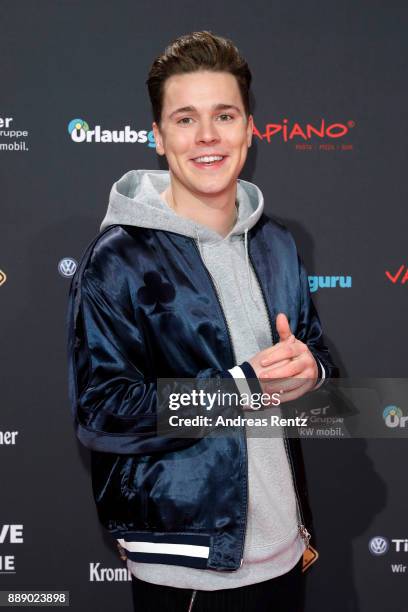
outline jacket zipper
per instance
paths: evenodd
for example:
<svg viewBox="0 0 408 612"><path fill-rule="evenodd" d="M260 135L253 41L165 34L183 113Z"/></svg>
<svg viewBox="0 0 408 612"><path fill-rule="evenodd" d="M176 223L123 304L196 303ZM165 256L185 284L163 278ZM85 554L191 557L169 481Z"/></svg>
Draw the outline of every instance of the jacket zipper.
<svg viewBox="0 0 408 612"><path fill-rule="evenodd" d="M210 272L204 262L196 241L193 237L192 241L196 249L200 259L211 283L216 297L219 304L222 315L227 331L231 353L234 365L236 365L236 357L229 325L222 305L221 297L218 293L215 282ZM245 521L245 532L241 547L239 568L232 571L236 571L242 567L243 563L243 554L245 542L248 508L248 459L246 435L243 436L244 442L244 450L246 469L246 493L244 523ZM228 571L232 570L225 570Z"/></svg>
<svg viewBox="0 0 408 612"><path fill-rule="evenodd" d="M286 453L290 463L292 478L293 483L297 500L301 524L298 526L299 532L307 548L309 547L311 536L307 529L305 525L304 517L301 505L295 477L294 476L294 469L292 457L287 443L286 430L284 436L284 444Z"/></svg>
<svg viewBox="0 0 408 612"><path fill-rule="evenodd" d="M224 311L222 303L221 298L218 293L215 282L213 277L206 266L202 258L200 251L194 238L192 238L193 243L196 249L204 268L213 287L214 292L217 298L225 325L228 333L229 342L230 346L230 350L234 365L236 363L236 357L232 341L231 331L227 320Z"/></svg>
<svg viewBox="0 0 408 612"><path fill-rule="evenodd" d="M296 482L293 460L288 446L286 433L286 429L284 427L284 434L283 438L285 450L289 463L291 471L293 484L301 523L298 527L299 532L306 545L308 549L311 536L305 525L304 517L299 494ZM274 335L268 307L263 287L261 283L248 248L248 255L262 295L270 329L270 333L273 343L274 341Z"/></svg>

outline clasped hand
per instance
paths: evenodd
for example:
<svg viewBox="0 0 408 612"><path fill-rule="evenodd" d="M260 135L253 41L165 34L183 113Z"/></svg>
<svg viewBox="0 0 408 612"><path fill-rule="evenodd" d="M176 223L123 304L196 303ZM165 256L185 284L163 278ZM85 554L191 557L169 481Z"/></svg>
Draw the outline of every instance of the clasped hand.
<svg viewBox="0 0 408 612"><path fill-rule="evenodd" d="M300 397L316 386L318 374L316 361L306 344L295 338L291 331L288 320L285 314L279 313L276 320L276 326L280 339L278 343L258 353L249 360L261 385L263 392L268 394L279 393L281 403L291 401Z"/></svg>

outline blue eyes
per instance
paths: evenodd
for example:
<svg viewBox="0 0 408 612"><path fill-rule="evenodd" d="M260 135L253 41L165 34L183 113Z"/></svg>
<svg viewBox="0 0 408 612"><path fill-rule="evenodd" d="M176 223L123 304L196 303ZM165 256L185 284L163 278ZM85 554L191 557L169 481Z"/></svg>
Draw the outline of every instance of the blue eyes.
<svg viewBox="0 0 408 612"><path fill-rule="evenodd" d="M233 118L234 117L228 114L222 114L217 116L217 119L221 120L221 122L227 122L232 120ZM178 124L185 125L190 125L193 120L191 117L184 117L177 121Z"/></svg>

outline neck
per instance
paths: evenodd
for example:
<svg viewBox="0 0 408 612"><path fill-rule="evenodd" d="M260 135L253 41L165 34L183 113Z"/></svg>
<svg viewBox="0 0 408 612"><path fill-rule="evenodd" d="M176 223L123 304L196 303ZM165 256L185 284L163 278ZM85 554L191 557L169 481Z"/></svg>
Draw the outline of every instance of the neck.
<svg viewBox="0 0 408 612"><path fill-rule="evenodd" d="M204 196L190 191L175 178L170 171L170 186L161 194L171 208L180 216L187 218L214 231L224 237L231 231L235 224L237 218L236 197L237 186L236 181L231 188L215 196Z"/></svg>

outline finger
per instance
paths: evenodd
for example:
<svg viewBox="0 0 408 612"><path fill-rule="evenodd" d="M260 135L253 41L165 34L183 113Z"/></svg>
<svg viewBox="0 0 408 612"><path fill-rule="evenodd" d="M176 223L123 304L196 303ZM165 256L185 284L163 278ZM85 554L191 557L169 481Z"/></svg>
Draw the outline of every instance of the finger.
<svg viewBox="0 0 408 612"><path fill-rule="evenodd" d="M276 395L278 395L280 399L280 404L291 399L295 399L295 393L300 397L308 389L305 385L305 381L300 379L291 379L273 381L274 383L262 383L262 389L265 394L269 395L270 400L269 404L264 404L276 406Z"/></svg>
<svg viewBox="0 0 408 612"><path fill-rule="evenodd" d="M284 346L293 344L297 341L294 335L290 335L288 339L284 341L275 343L274 345L270 346L267 348L260 351L260 355L266 356L270 353L273 353L282 349Z"/></svg>
<svg viewBox="0 0 408 612"><path fill-rule="evenodd" d="M262 357L259 362L263 367L267 367L270 364L277 363L278 357L283 359L290 358L294 359L298 358L301 354L310 352L306 344L297 340L293 335L287 340L279 343L269 348L262 351ZM285 348L289 346L292 348L287 349Z"/></svg>
<svg viewBox="0 0 408 612"><path fill-rule="evenodd" d="M296 360L302 359L305 367L305 364L307 367L308 362L306 358L303 353L299 353L301 354L296 355L291 358L288 358L284 359L274 362L271 363L266 361L261 363L260 366L261 365L266 369L273 369L277 368L282 367Z"/></svg>
<svg viewBox="0 0 408 612"><path fill-rule="evenodd" d="M280 400L281 404L289 402L299 398L303 396L313 388L313 383L309 380L303 380L301 385L296 389L287 393L280 394Z"/></svg>
<svg viewBox="0 0 408 612"><path fill-rule="evenodd" d="M278 344L264 351L262 357L259 362L262 367L266 367L269 365L274 364L280 361L288 359L292 359L300 355L303 351L301 347L301 343L296 343L296 340L293 341L289 340Z"/></svg>
<svg viewBox="0 0 408 612"><path fill-rule="evenodd" d="M285 359L284 359L270 365L269 363L261 363L262 366L267 366L269 370L270 369L273 369L279 367L281 367L289 363L290 363L291 359L289 358Z"/></svg>
<svg viewBox="0 0 408 612"><path fill-rule="evenodd" d="M295 390L304 384L304 379L294 378L290 378L288 379L277 379L270 382L263 382L262 388L266 393L270 394L277 393L281 395L287 394L289 392Z"/></svg>
<svg viewBox="0 0 408 612"><path fill-rule="evenodd" d="M282 378L282 379L296 376L301 377L303 373L304 375L305 365L301 357L295 360L291 360L286 365L274 368L267 368L259 372L258 378L262 379L266 379L271 378L271 379Z"/></svg>
<svg viewBox="0 0 408 612"><path fill-rule="evenodd" d="M276 326L280 339L280 341L283 341L289 338L292 333L289 324L286 314L282 313L277 314L276 322Z"/></svg>

